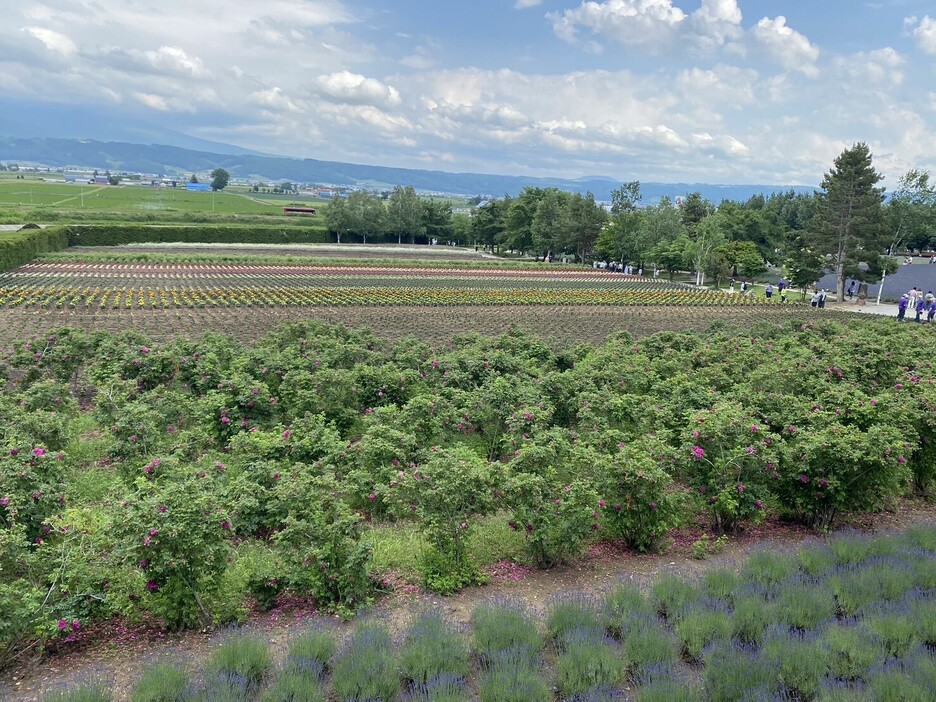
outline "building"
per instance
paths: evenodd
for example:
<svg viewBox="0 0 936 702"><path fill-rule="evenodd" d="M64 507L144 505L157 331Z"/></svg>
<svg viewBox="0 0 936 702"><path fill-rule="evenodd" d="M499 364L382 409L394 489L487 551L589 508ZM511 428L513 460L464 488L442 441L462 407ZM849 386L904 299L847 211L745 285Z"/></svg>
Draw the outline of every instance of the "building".
<svg viewBox="0 0 936 702"><path fill-rule="evenodd" d="M211 190L211 185L207 183L186 183L186 190L190 191L201 192L206 192Z"/></svg>

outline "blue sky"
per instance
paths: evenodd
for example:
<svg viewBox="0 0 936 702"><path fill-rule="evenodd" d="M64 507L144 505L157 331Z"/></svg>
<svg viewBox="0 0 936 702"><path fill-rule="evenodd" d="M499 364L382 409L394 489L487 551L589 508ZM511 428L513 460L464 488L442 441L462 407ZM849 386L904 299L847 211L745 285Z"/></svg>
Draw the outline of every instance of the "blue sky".
<svg viewBox="0 0 936 702"><path fill-rule="evenodd" d="M22 0L5 9L0 34L0 96L8 100L96 107L117 120L154 122L197 136L276 154L440 170L564 176L605 175L624 180L781 184L817 184L835 156L856 141L867 141L890 186L909 168L936 169L936 6L917 0L823 0L788 2L761 0L418 0L390 3L341 0Z"/></svg>

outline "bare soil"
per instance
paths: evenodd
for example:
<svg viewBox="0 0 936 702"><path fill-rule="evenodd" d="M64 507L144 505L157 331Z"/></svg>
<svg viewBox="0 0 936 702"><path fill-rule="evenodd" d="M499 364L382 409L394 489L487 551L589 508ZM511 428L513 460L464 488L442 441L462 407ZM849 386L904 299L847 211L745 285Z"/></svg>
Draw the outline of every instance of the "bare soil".
<svg viewBox="0 0 936 702"><path fill-rule="evenodd" d="M664 554L640 554L613 543L595 544L584 557L571 564L546 571L537 571L506 562L490 567L491 583L446 597L427 593L410 584L391 577L392 593L381 598L372 612L361 616L379 616L399 637L415 610L428 606L440 607L455 623L467 624L474 606L495 596L515 598L542 612L552 596L565 592L601 593L624 579L644 587L665 572L695 579L713 568L739 568L750 554L761 550L792 551L824 538L800 526L772 520L732 537L723 552L706 560L695 560L691 546L705 531L699 527L672 532L670 548ZM44 659L0 677L0 699L12 702L35 702L49 691L68 682L94 676L112 681L115 702L125 701L145 666L158 657L174 656L196 669L204 663L225 632L213 630L166 633L152 623L132 624L114 621L91 625L70 643L56 645ZM252 615L244 628L267 640L278 660L284 656L289 639L312 619L322 619L309 601L291 600L280 603L273 611ZM936 506L917 501L905 501L897 511L853 516L839 528L868 532L898 531L917 525L936 525ZM352 625L331 618L340 634Z"/></svg>

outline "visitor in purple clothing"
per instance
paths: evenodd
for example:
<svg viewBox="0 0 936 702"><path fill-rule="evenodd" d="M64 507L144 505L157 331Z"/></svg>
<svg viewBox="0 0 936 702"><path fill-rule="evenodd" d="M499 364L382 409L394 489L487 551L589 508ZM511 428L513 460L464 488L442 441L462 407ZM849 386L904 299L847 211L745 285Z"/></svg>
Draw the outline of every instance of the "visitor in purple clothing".
<svg viewBox="0 0 936 702"><path fill-rule="evenodd" d="M909 301L908 294L903 294L900 299L898 303L898 309L897 320L902 321L904 320Z"/></svg>
<svg viewBox="0 0 936 702"><path fill-rule="evenodd" d="M919 324L922 320L922 316L925 308L925 302L921 296L916 303L916 316L914 321Z"/></svg>
<svg viewBox="0 0 936 702"><path fill-rule="evenodd" d="M929 305L927 315L927 321L932 324L934 317L936 315L936 300L933 300Z"/></svg>

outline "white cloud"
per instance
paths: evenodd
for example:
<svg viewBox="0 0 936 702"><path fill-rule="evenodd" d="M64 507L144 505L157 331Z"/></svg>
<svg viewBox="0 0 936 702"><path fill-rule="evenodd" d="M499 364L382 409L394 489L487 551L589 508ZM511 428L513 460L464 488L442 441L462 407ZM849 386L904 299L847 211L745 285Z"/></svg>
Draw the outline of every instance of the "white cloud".
<svg viewBox="0 0 936 702"><path fill-rule="evenodd" d="M866 52L859 52L846 56L837 57L834 62L836 69L847 77L849 84L860 90L884 88L888 89L902 84L904 80L904 74L903 69L907 62L897 51L890 47Z"/></svg>
<svg viewBox="0 0 936 702"><path fill-rule="evenodd" d="M906 28L915 39L920 49L926 53L936 55L936 19L927 15L920 19L913 17L906 18L904 22Z"/></svg>
<svg viewBox="0 0 936 702"><path fill-rule="evenodd" d="M639 48L650 53L664 53L671 47L684 43L696 48L709 49L720 46L731 40L739 38L743 33L740 27L742 15L736 0L702 0L700 7L690 15L673 4L673 0L607 0L600 2L583 1L579 7L547 14L557 36L570 43L581 43L593 52L600 47L594 40L584 42L579 35L583 29L593 35L606 38L629 47Z"/></svg>
<svg viewBox="0 0 936 702"><path fill-rule="evenodd" d="M133 95L139 102L152 109L163 112L168 111L170 107L166 100L163 97L156 95L138 92Z"/></svg>
<svg viewBox="0 0 936 702"><path fill-rule="evenodd" d="M519 10L531 8L540 5L542 2L542 0L516 0L514 7Z"/></svg>
<svg viewBox="0 0 936 702"><path fill-rule="evenodd" d="M431 68L437 64L433 59L421 54L412 54L405 57L399 61L400 64L405 66L419 70L425 70Z"/></svg>
<svg viewBox="0 0 936 702"><path fill-rule="evenodd" d="M57 31L42 27L33 26L23 27L22 31L32 37L38 40L49 50L67 57L74 55L77 51L75 43L67 36Z"/></svg>
<svg viewBox="0 0 936 702"><path fill-rule="evenodd" d="M550 13L548 16L558 37L571 43L578 40L579 29L583 28L599 35L604 35L627 46L636 46L652 50L662 50L661 44L671 40L677 27L688 17L680 8L674 7L671 0L607 0L603 2L584 1L578 8L568 9L561 13Z"/></svg>
<svg viewBox="0 0 936 702"><path fill-rule="evenodd" d="M378 80L347 71L341 71L319 76L316 81L322 93L337 101L352 104L364 104L391 107L399 106L401 99L397 89Z"/></svg>
<svg viewBox="0 0 936 702"><path fill-rule="evenodd" d="M799 71L808 76L813 77L818 76L818 70L815 64L819 56L819 49L810 42L807 37L788 26L785 17L781 15L772 19L765 17L759 21L753 30L754 37L777 62L789 70Z"/></svg>

